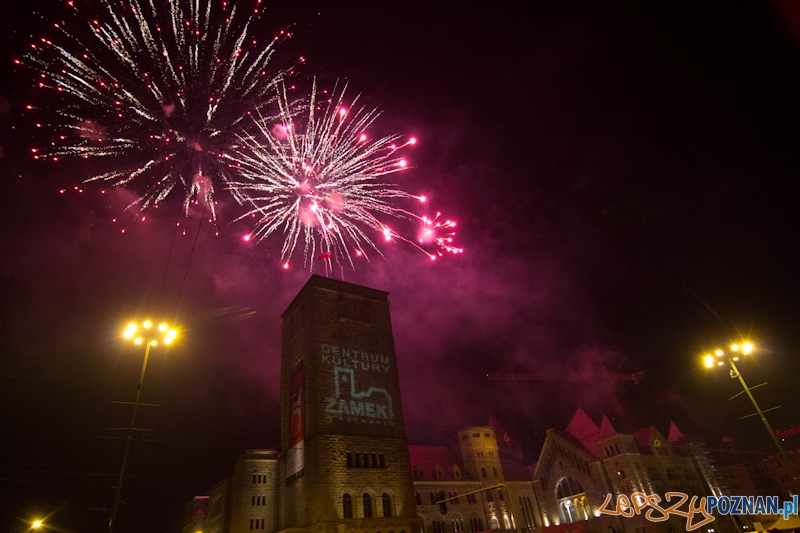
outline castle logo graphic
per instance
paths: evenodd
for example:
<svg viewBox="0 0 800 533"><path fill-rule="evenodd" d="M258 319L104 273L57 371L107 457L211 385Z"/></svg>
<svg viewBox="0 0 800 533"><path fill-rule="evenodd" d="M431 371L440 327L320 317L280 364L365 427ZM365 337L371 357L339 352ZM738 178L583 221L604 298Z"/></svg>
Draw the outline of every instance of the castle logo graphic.
<svg viewBox="0 0 800 533"><path fill-rule="evenodd" d="M355 371L351 368L340 367L336 366L334 370L335 398L326 398L326 413L338 419L343 421L382 425L393 425L394 416L392 399L386 388L370 387L364 392L356 392Z"/></svg>

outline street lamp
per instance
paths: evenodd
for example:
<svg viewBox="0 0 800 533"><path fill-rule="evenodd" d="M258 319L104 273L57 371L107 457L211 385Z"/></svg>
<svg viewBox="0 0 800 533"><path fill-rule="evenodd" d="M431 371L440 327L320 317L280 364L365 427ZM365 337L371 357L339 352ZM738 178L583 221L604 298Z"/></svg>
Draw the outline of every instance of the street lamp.
<svg viewBox="0 0 800 533"><path fill-rule="evenodd" d="M119 506L124 477L135 425L135 421L142 391L142 386L151 347L157 346L159 342L169 345L174 341L178 333L176 329L170 327L165 323L161 323L156 328L151 320L146 320L140 324L133 322L128 325L123 333L123 338L127 339L138 345L145 345L144 359L139 380L130 424L128 431L122 464L116 488L115 499L109 524L109 532L113 533Z"/></svg>
<svg viewBox="0 0 800 533"><path fill-rule="evenodd" d="M44 527L44 522L40 519L36 519L16 528L12 529L9 533L15 533L20 532L24 530L29 532L38 530Z"/></svg>
<svg viewBox="0 0 800 533"><path fill-rule="evenodd" d="M743 388L756 410L756 414L760 417L770 436L784 461L787 465L795 481L800 484L800 477L796 472L792 463L759 405L745 381L738 369L735 363L740 359L739 354L748 355L753 352L754 348L752 344L748 342L744 342L740 344L731 344L729 353L721 349L716 349L712 355L708 354L703 356L703 360L706 367L711 368L715 366L723 366L727 363L730 367L730 377L738 379ZM732 399L742 393L740 393L730 398Z"/></svg>

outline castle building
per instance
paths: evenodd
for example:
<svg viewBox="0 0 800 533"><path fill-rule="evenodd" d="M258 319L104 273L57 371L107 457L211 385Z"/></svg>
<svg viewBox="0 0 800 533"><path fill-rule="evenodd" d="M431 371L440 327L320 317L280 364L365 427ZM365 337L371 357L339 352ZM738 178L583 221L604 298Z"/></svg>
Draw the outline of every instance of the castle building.
<svg viewBox="0 0 800 533"><path fill-rule="evenodd" d="M637 492L663 495L668 491L700 496L723 494L705 456L686 443L683 435L672 422L667 437L652 426L629 433L618 432L604 414L599 427L582 409L578 409L564 431L549 428L533 476L533 483L540 515L541 525L546 528L570 526L568 530L601 533L612 531L625 531L633 533L657 533L683 530L686 526L678 515L661 522L649 521L643 513L630 517L611 516L600 511L609 493L611 508L615 509L619 497ZM726 531L732 527L730 520L715 520L714 527L719 531Z"/></svg>
<svg viewBox="0 0 800 533"><path fill-rule="evenodd" d="M631 433L619 432L605 415L598 427L581 408L564 430L549 429L536 466L526 467L520 445L493 416L486 425L460 428L445 446L409 446L406 437L388 298L385 292L313 275L283 313L280 397L281 450L248 450L235 461L233 475L212 487L204 504L194 504L185 531L210 533L477 533L488 530L553 533L664 533L685 529L677 517L661 523L648 522L643 516L620 518L599 513L606 497L641 492L649 494L677 491L695 495L721 494L709 461L689 445L673 423L666 437L652 426ZM717 531L725 531L727 522L715 524Z"/></svg>

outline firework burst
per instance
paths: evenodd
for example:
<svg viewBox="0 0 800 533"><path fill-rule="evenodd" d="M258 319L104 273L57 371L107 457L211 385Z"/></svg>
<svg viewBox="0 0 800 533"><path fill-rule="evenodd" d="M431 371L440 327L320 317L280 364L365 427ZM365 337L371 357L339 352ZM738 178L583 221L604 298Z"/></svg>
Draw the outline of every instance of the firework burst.
<svg viewBox="0 0 800 533"><path fill-rule="evenodd" d="M33 44L26 61L39 71L38 87L57 91L63 97L51 147L32 150L37 158L77 157L99 159L110 165L86 181L102 181L134 189L138 199L130 206L138 205L142 209L155 206L176 189L183 192L185 210L194 199L204 200L214 217L214 192L230 179L219 163L233 132L242 127L251 111L262 115L281 72L268 68L278 36L259 40L252 36L251 28L259 12L259 0L250 8L241 7L243 3L218 0L99 0L81 3L69 0L71 21L54 24L58 34L53 40L44 38Z"/></svg>
<svg viewBox="0 0 800 533"><path fill-rule="evenodd" d="M385 182L386 177L406 169L409 165L399 152L417 141L413 138L402 141L398 134L372 138L368 131L379 115L377 110L360 106L356 97L348 106L345 102L345 88L335 89L323 99L319 98L315 82L309 97L303 104L289 100L285 86L279 88L277 117L257 116L253 133L239 136L237 146L228 158L231 166L237 168L241 180L229 185L248 198L250 209L241 219L253 217L258 221L249 238L261 240L277 233L284 236L280 261L286 269L295 252L302 253L305 267L313 268L313 258L324 260L327 268L344 263L354 267L354 257L367 257L368 252L382 253L376 242L401 240L411 244L435 259L437 255L393 228L405 221L422 221L409 207L425 201L425 197L412 194Z"/></svg>
<svg viewBox="0 0 800 533"><path fill-rule="evenodd" d="M435 259L436 256L440 257L447 253L452 253L456 254L464 252L462 248L455 247L453 244L455 233L456 222L451 220L440 220L441 215L438 211L434 218L430 218L426 216L421 217L421 226L418 239L418 242L427 249L432 247L434 251L429 253L431 259Z"/></svg>

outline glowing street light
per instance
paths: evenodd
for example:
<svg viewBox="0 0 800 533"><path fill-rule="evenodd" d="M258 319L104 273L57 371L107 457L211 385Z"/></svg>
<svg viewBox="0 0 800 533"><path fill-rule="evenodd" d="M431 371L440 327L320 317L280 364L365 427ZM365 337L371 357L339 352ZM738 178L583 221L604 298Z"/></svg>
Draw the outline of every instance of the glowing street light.
<svg viewBox="0 0 800 533"><path fill-rule="evenodd" d="M131 421L127 436L122 465L116 488L116 494L109 525L109 532L113 533L119 506L124 477L135 425L135 421L141 396L143 382L151 347L157 346L159 341L168 346L175 340L178 334L177 330L161 322L156 328L151 320L146 320L140 324L135 322L130 322L123 332L123 337L137 345L146 344L145 353L132 414Z"/></svg>
<svg viewBox="0 0 800 533"><path fill-rule="evenodd" d="M46 526L45 525L42 519L36 519L29 522L25 520L25 524L12 529L9 533L20 533L23 531L29 532L38 530Z"/></svg>
<svg viewBox="0 0 800 533"><path fill-rule="evenodd" d="M713 355L707 354L703 356L704 365L709 368L716 366L723 366L727 363L730 367L730 377L738 379L743 388L756 410L756 414L760 417L770 436L788 467L795 481L800 483L800 476L798 476L790 459L787 455L765 415L751 392L752 388L748 387L743 377L739 371L735 363L740 360L739 354L748 355L753 352L754 346L749 342L731 344L729 353L719 349L715 350ZM742 393L739 393L730 398L731 400ZM762 385L757 385L756 388Z"/></svg>

